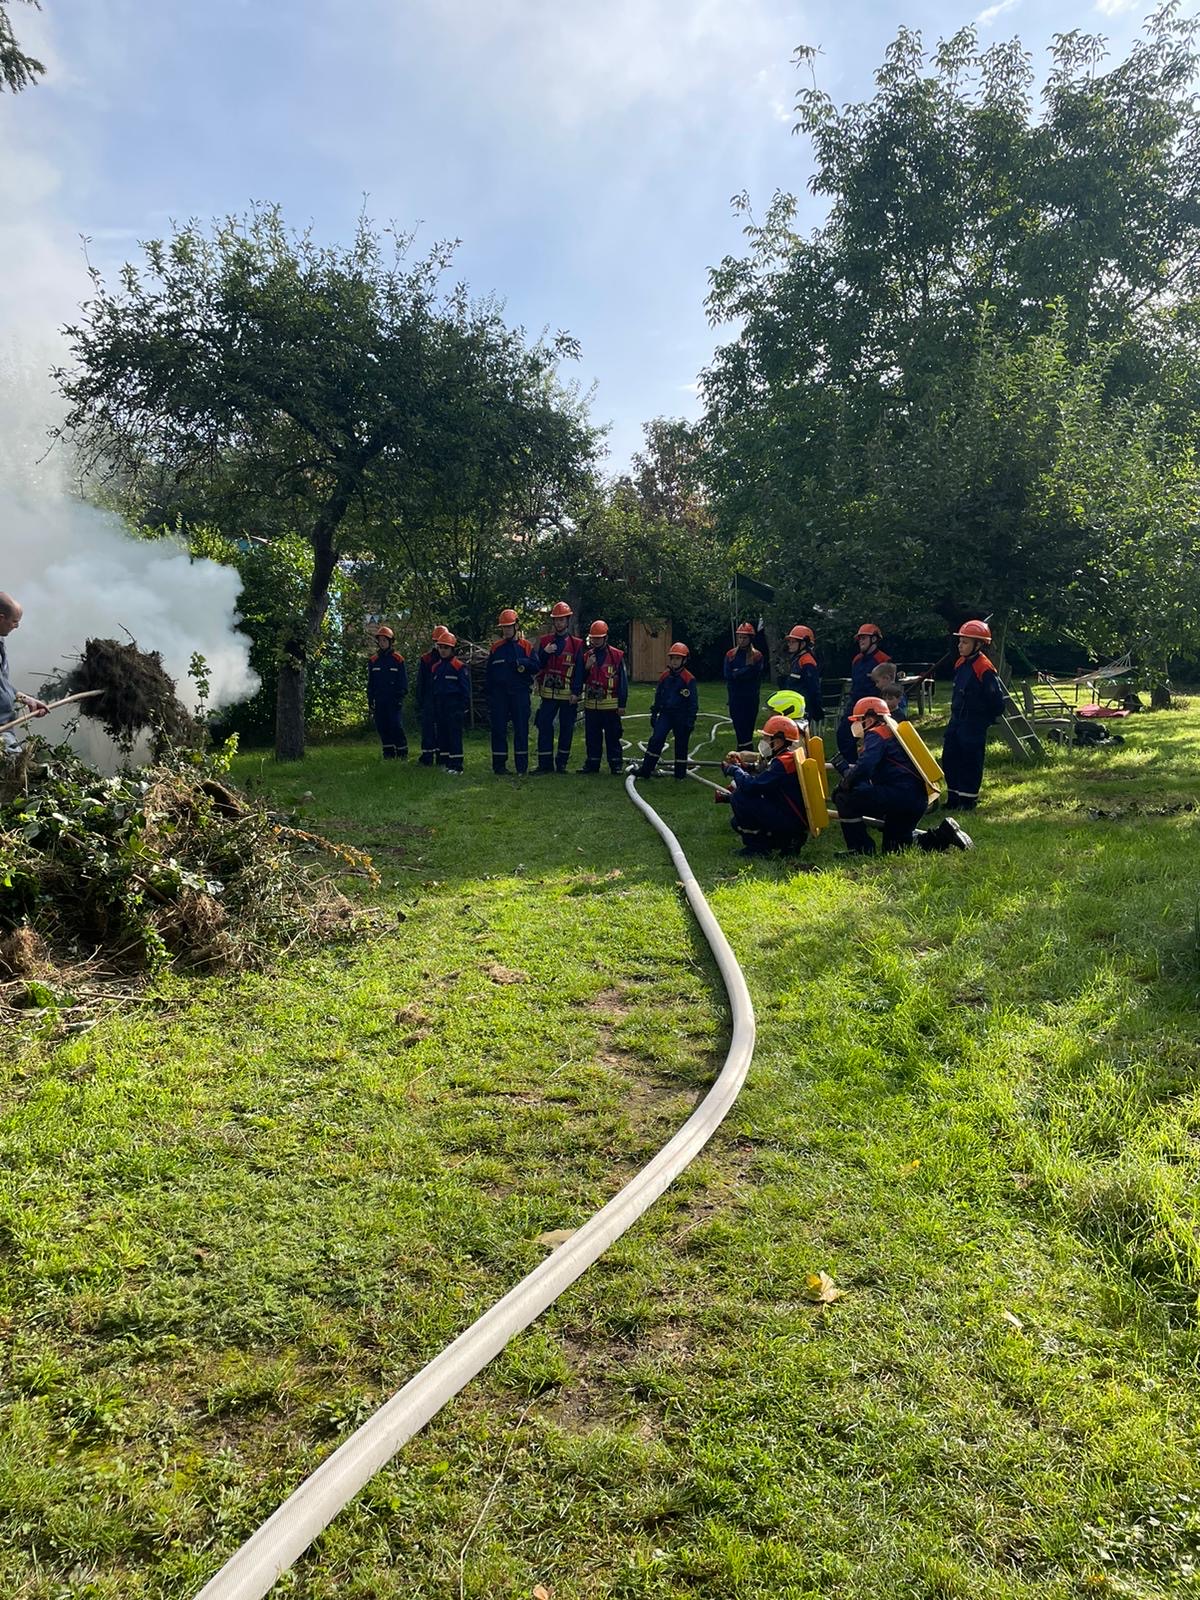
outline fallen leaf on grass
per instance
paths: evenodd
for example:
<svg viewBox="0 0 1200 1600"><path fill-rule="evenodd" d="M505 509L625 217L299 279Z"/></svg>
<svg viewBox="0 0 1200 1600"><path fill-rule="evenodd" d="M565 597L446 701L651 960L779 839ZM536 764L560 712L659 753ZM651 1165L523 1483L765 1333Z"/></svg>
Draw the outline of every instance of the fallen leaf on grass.
<svg viewBox="0 0 1200 1600"><path fill-rule="evenodd" d="M540 1233L534 1241L550 1248L556 1248L571 1238L576 1230L572 1229L558 1229Z"/></svg>
<svg viewBox="0 0 1200 1600"><path fill-rule="evenodd" d="M805 1278L805 1289L810 1302L821 1304L830 1304L843 1297L846 1291L836 1286L831 1276L823 1271L807 1274Z"/></svg>
<svg viewBox="0 0 1200 1600"><path fill-rule="evenodd" d="M539 1583L533 1587L531 1600L552 1600L553 1589Z"/></svg>
<svg viewBox="0 0 1200 1600"><path fill-rule="evenodd" d="M1003 1319L1013 1327L1018 1333L1023 1333L1024 1329L1024 1324L1014 1313L1007 1309L1005 1309L1002 1314Z"/></svg>
<svg viewBox="0 0 1200 1600"><path fill-rule="evenodd" d="M507 967L499 963L491 963L484 969L487 975L494 983L502 985L522 984L530 982L528 974L520 970Z"/></svg>

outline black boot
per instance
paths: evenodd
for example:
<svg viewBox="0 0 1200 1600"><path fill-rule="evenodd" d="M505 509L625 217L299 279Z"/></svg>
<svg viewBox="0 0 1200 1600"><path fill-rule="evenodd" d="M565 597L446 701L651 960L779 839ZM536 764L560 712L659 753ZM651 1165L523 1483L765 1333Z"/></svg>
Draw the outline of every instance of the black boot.
<svg viewBox="0 0 1200 1600"><path fill-rule="evenodd" d="M848 854L870 856L876 854L876 847L865 823L857 819L839 819Z"/></svg>
<svg viewBox="0 0 1200 1600"><path fill-rule="evenodd" d="M658 756L647 753L642 756L641 762L631 765L630 769L638 778L647 779L652 777L659 760Z"/></svg>
<svg viewBox="0 0 1200 1600"><path fill-rule="evenodd" d="M688 776L688 763L686 760L682 761L677 760L674 764L674 777L676 781L680 781L685 780Z"/></svg>

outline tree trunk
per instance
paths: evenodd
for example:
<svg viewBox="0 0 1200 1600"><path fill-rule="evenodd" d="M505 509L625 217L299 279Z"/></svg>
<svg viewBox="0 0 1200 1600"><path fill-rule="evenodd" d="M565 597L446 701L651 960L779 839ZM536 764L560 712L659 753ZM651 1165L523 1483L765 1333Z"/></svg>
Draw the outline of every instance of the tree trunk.
<svg viewBox="0 0 1200 1600"><path fill-rule="evenodd" d="M1151 709L1157 711L1168 710L1172 709L1171 690L1168 664L1164 663L1160 671L1153 674L1151 685Z"/></svg>
<svg viewBox="0 0 1200 1600"><path fill-rule="evenodd" d="M285 641L278 677L275 729L275 756L278 761L300 761L305 755L305 694L308 662L318 643L329 602L329 590L337 559L334 537L349 505L357 477L347 472L314 525L311 536L314 560L308 599L299 636Z"/></svg>

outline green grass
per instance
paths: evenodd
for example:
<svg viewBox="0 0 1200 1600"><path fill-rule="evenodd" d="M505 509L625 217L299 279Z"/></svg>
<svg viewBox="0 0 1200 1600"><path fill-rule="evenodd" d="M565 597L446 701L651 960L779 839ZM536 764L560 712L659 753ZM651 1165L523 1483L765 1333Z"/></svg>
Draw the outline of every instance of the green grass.
<svg viewBox="0 0 1200 1600"><path fill-rule="evenodd" d="M1044 769L1016 768L994 747L973 854L834 864L832 836L805 854L821 871L735 859L726 816L699 785L655 782L647 791L681 839L745 968L758 1012L759 1044L744 1095L708 1151L648 1216L379 1476L280 1588L306 1598L526 1596L541 1582L560 1600L663 1596L1013 1599L1194 1593L1200 1550L1197 1179L1200 1175L1197 814L1200 737L1184 714L1130 719L1124 748L1054 753ZM727 1009L660 842L609 779L492 780L482 739L470 740L466 778L379 762L371 741L318 748L300 770L242 757L239 773L285 803L311 789L310 825L371 848L385 878L372 931L353 944L291 956L269 975L160 985L158 997L78 1038L8 1051L0 1139L0 1313L4 1333L0 1446L0 1595L27 1600L185 1596L366 1413L545 1254L537 1234L578 1224L660 1146L703 1092L725 1053ZM848 1292L825 1309L805 1298L805 1274L822 1269Z"/></svg>

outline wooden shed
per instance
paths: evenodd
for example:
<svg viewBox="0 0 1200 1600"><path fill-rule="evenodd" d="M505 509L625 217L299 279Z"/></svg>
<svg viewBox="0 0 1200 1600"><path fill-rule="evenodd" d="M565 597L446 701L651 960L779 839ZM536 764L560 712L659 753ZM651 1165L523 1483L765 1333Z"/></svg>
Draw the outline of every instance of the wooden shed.
<svg viewBox="0 0 1200 1600"><path fill-rule="evenodd" d="M632 621L629 634L630 660L628 669L631 680L637 682L655 682L667 668L667 653L672 641L670 620Z"/></svg>

